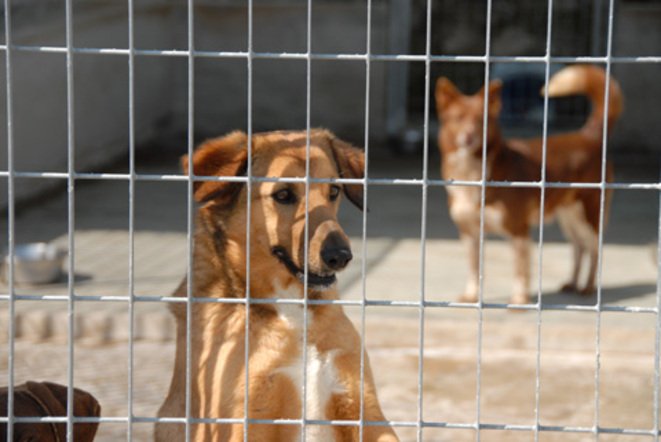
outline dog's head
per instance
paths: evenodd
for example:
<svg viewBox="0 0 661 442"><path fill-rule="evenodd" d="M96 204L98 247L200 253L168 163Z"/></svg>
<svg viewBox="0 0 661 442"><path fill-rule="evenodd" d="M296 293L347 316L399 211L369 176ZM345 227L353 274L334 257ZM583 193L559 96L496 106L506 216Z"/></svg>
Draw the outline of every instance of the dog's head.
<svg viewBox="0 0 661 442"><path fill-rule="evenodd" d="M437 112L441 125L439 141L447 149L465 149L470 152L477 152L481 150L483 142L485 89L484 85L475 95L463 95L449 79L442 77L437 82L435 94ZM502 88L502 83L499 79L489 83L488 92L488 138L495 137L497 133L497 121L502 105L500 93Z"/></svg>
<svg viewBox="0 0 661 442"><path fill-rule="evenodd" d="M337 221L337 215L341 193L362 210L363 189L361 184L332 182L338 178L362 178L364 171L364 156L362 151L340 140L326 130L312 130L309 134L309 164L307 159L308 151L308 136L306 132L273 132L253 135L251 142L251 156L248 155L248 139L245 133L237 132L203 143L193 154L193 171L196 176L220 176L235 177L246 176L250 158L250 175L258 179L248 184L243 181L195 181L194 186L194 197L197 202L205 204L199 210L206 231L215 240L217 254L240 275L245 276L249 244L251 292L258 296L260 291L274 290L275 286L286 287L296 283L301 289L306 277L304 269L307 263L307 283L312 290L321 291L334 285L336 273L344 268L352 258L349 240ZM182 164L186 173L188 169L188 161L185 157ZM306 187L305 176L312 178ZM280 182L272 178L283 178Z"/></svg>

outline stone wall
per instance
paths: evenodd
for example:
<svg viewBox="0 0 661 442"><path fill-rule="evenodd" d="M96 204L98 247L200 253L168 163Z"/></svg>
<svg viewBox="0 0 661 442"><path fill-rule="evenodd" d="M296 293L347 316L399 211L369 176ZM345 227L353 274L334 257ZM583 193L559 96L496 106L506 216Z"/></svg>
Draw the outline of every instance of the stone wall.
<svg viewBox="0 0 661 442"><path fill-rule="evenodd" d="M647 153L660 150L661 128L658 122L661 111L661 65L657 63L614 63L612 73L622 86L626 101L625 111L615 127L609 149L613 152L624 153L633 151ZM561 57L606 55L608 28L608 0L558 0L553 2L553 25L551 39L551 55ZM548 3L525 0L492 1L491 28L491 54L497 56L544 56L546 52ZM433 3L432 30L432 55L485 55L487 7L483 0L469 0L458 2L451 0L441 0ZM620 1L615 2L613 29L612 56L640 57L661 55L661 4L656 1ZM432 81L441 76L449 76L464 92L473 93L484 84L484 63L469 63L443 62L433 64L431 68ZM424 97L424 65L418 64L411 67L409 111L411 116L421 115L425 100L433 101L433 96ZM424 53L426 17L426 1L415 1L412 49L413 53ZM491 66L491 74L510 73L514 70L535 71L543 75L544 64L501 63ZM578 99L575 106L562 105L572 113L563 117L573 125L582 124L588 108ZM518 121L517 126L534 126L541 135L541 120L537 111L531 121ZM551 66L552 73L563 66L558 63Z"/></svg>
<svg viewBox="0 0 661 442"><path fill-rule="evenodd" d="M625 111L617 126L613 136L613 144L625 151L641 150L652 151L657 155L661 155L661 72L661 63L622 63L613 66L613 73L620 82L625 98ZM661 56L661 2L627 2L619 5L615 26L613 52L614 56L632 57Z"/></svg>
<svg viewBox="0 0 661 442"><path fill-rule="evenodd" d="M28 50L24 47L66 47L65 3L47 0L32 0L12 8L12 43L20 47L11 51L12 117L14 169L20 172L67 172L69 126L67 118L67 54L61 50L45 51ZM228 57L202 56L194 58L193 108L195 139L218 135L236 129L247 130L250 117L253 131L306 128L308 61L274 57L256 58L250 65L246 56ZM74 168L76 172L108 172L107 164L127 166L130 129L129 104L129 57L124 54L94 54L77 51L72 55ZM134 61L133 131L137 150L147 144L185 151L188 122L188 56L136 55ZM365 126L366 64L364 60L313 60L310 65L310 125L326 127L355 143L363 143ZM311 51L315 53L365 54L367 11L365 3L329 2L313 3ZM253 51L261 53L307 53L307 3L293 0L284 2L255 2L253 17ZM194 2L194 49L203 52L246 52L248 48L248 16L245 2L227 0L222 2ZM74 48L127 49L129 33L127 2L95 0L73 1L72 39ZM134 3L134 45L137 50L188 50L188 16L185 2L161 0ZM370 92L370 133L376 139L385 137L385 63L371 65ZM15 180L14 194L18 202L65 184L63 179L19 178ZM382 52L387 38L387 5L381 2L372 7L372 48ZM7 142L6 88L0 88L0 142L5 153ZM1 181L0 207L6 207L6 181ZM7 154L0 154L0 170L7 170ZM0 67L0 83L6 84L4 62ZM248 83L251 82L252 98L248 104Z"/></svg>
<svg viewBox="0 0 661 442"><path fill-rule="evenodd" d="M248 51L248 13L244 2L236 0L202 1L194 1L194 49L211 54L195 58L192 101L188 95L188 56L135 55L134 70L133 129L137 150L146 144L185 150L189 101L193 104L195 140L237 129L247 130L250 117L253 131L306 127L308 105L311 126L323 126L360 145L364 140L366 105L366 64L364 60L311 59L308 103L308 64L305 58L294 60L271 56L256 58L250 64L245 56L218 58L212 54ZM130 129L129 106L129 64L127 55L75 52L71 58L73 75L73 125L67 122L67 56L62 50L34 51L24 47L63 48L67 43L64 2L53 0L29 0L11 3L12 44L20 46L10 51L14 169L21 172L67 172L69 127L73 127L74 167L77 172L106 172L109 163L127 166ZM424 93L424 62L372 62L370 66L369 137L377 145L408 120L417 122L428 98ZM612 150L659 150L660 126L661 66L657 63L618 63L612 68L626 95L627 108L613 135ZM318 54L365 54L367 41L367 6L364 1L314 1L311 14L311 52ZM491 51L495 55L543 55L546 47L546 2L514 1L493 1ZM432 45L433 55L480 55L485 51L486 7L482 0L442 0L433 2ZM371 52L375 54L425 53L426 0L372 2ZM270 54L307 52L307 2L299 0L254 1L252 51ZM556 0L554 6L553 56L605 54L606 0L599 9L592 1ZM73 0L72 45L76 48L127 49L129 36L127 2L106 0ZM176 0L148 0L134 3L134 42L136 50L188 50L188 16L185 2ZM660 55L661 7L655 2L616 2L613 54L619 56ZM483 83L482 63L432 63L432 81L442 74L453 78L461 88L470 93ZM61 179L16 178L14 196L20 201L66 183ZM0 170L6 170L7 119L6 87L0 89ZM410 44L391 40L408 26L410 12ZM0 183L0 207L6 207L6 179ZM0 63L0 82L6 84L5 62ZM394 4L405 15L389 17ZM407 86L406 96L396 93ZM408 114L398 112L405 105ZM397 113L397 121L387 121Z"/></svg>

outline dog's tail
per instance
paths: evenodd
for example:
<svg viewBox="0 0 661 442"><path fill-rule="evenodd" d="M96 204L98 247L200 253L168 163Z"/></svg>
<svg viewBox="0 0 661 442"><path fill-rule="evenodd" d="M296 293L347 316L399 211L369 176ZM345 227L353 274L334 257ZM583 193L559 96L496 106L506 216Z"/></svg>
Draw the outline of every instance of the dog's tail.
<svg viewBox="0 0 661 442"><path fill-rule="evenodd" d="M600 136L603 130L605 102L606 74L602 68L596 66L579 64L567 67L558 72L549 80L548 89L548 97L557 97L575 95L585 95L592 101L592 111L584 126L585 130L594 131ZM608 131L610 132L616 120L622 112L624 107L624 99L618 82L611 76L609 84L608 118Z"/></svg>

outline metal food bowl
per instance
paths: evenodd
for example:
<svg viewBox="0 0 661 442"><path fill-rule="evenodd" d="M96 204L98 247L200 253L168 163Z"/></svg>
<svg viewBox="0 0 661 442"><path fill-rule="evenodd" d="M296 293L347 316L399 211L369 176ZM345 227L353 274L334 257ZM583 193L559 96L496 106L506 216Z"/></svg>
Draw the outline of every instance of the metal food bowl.
<svg viewBox="0 0 661 442"><path fill-rule="evenodd" d="M30 243L14 246L14 282L18 284L45 284L57 281L62 275L62 265L66 252L53 244L41 243ZM10 257L6 249L2 269L2 279L7 282L9 279L9 273Z"/></svg>

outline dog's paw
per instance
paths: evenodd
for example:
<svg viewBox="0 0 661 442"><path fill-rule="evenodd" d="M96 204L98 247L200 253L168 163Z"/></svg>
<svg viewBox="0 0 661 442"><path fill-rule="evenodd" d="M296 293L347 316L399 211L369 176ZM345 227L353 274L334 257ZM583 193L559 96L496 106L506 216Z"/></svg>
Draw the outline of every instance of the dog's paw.
<svg viewBox="0 0 661 442"><path fill-rule="evenodd" d="M459 297L458 302L467 303L474 303L478 302L478 295L474 294L464 293Z"/></svg>
<svg viewBox="0 0 661 442"><path fill-rule="evenodd" d="M596 288L593 286L590 285L585 287L582 290L578 291L579 294L585 296L590 296L596 294Z"/></svg>
<svg viewBox="0 0 661 442"><path fill-rule="evenodd" d="M560 292L567 293L579 293L579 289L578 288L575 284L571 283L567 283L563 285L562 285L560 289Z"/></svg>
<svg viewBox="0 0 661 442"><path fill-rule="evenodd" d="M527 293L523 295L514 295L510 300L510 304L516 305L520 305L529 304L530 302L530 297Z"/></svg>

